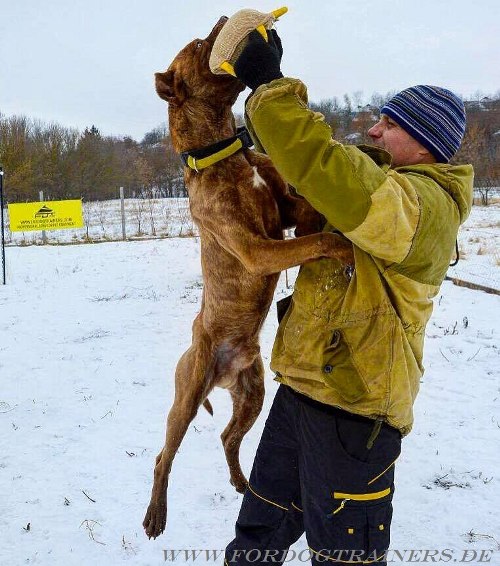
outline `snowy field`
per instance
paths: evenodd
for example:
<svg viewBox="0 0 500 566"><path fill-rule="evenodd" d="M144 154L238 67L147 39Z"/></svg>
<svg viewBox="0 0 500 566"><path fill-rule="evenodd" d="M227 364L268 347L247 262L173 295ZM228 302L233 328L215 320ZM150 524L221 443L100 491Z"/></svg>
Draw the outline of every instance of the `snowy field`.
<svg viewBox="0 0 500 566"><path fill-rule="evenodd" d="M484 286L500 290L500 201L488 206L473 206L470 216L460 229L458 238L460 258L458 265L449 270L449 275Z"/></svg>
<svg viewBox="0 0 500 566"><path fill-rule="evenodd" d="M191 323L200 306L201 279L197 238L175 238L158 240L104 243L91 245L7 247L7 286L0 288L0 565L84 566L164 565L168 549L222 549L232 537L241 497L231 488L219 436L230 416L229 394L219 389L211 395L214 417L201 410L188 432L175 461L170 481L168 530L154 542L147 539L141 525L150 494L154 458L163 444L166 414L173 397L173 372L179 356L190 344ZM500 444L499 297L444 283L427 331L426 371L416 405L416 423L413 433L403 441L403 451L396 468L396 487L391 549L452 549L460 558L465 550L495 549L488 564L500 565L500 495L499 448ZM244 440L241 458L244 470L248 472L276 386L268 369L266 376L267 392L262 416ZM263 329L261 343L266 368L276 327L273 309ZM288 293L282 276L276 298ZM307 548L304 537L294 547L297 553ZM288 563L296 565L304 563L295 558ZM196 562L207 562L203 554ZM181 554L176 562L186 563Z"/></svg>
<svg viewBox="0 0 500 566"><path fill-rule="evenodd" d="M500 290L500 199L496 191L489 206L474 206L470 216L459 233L459 247L461 262L454 268L450 269L449 275L476 284ZM126 239L133 240L173 237L188 237L198 234L190 214L188 200L184 198L161 199L124 199L124 218ZM122 225L121 204L120 200L83 202L84 229L47 231L45 235L49 244L69 244L123 240ZM26 232L10 232L8 214L5 212L6 238L7 245L38 245L42 243L42 233L38 231Z"/></svg>

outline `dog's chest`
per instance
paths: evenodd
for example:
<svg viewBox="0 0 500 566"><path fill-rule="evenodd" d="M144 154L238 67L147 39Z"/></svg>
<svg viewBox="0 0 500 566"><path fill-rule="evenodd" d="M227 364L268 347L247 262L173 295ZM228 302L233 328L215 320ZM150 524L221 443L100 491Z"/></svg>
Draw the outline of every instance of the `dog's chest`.
<svg viewBox="0 0 500 566"><path fill-rule="evenodd" d="M265 181L260 175L256 166L252 166L253 171L253 175L252 180L254 190L255 189L267 186Z"/></svg>

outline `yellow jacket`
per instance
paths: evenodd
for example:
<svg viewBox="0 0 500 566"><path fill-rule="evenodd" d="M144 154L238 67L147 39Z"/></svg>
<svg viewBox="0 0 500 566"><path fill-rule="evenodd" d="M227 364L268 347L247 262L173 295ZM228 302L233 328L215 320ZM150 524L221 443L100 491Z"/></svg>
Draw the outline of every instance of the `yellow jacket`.
<svg viewBox="0 0 500 566"><path fill-rule="evenodd" d="M469 214L472 204L473 170L471 165L427 164L390 168L390 155L384 150L368 146L348 146L335 141L322 115L308 110L306 88L299 80L284 78L259 87L246 104L247 123L256 143L267 153L282 176L328 220L325 230L339 230L354 244L355 268L353 275L345 273L337 260L324 259L303 265L296 282L291 304L280 324L274 345L271 366L279 381L317 400L370 418L384 420L405 434L411 430L413 419L412 409L423 371L422 360L425 327L432 313L432 298L437 294L451 260L459 227Z"/></svg>

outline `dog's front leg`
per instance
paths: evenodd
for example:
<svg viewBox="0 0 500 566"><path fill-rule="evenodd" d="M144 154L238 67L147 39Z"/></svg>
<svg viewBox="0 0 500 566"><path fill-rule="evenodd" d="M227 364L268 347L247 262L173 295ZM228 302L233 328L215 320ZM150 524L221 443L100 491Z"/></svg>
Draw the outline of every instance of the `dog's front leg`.
<svg viewBox="0 0 500 566"><path fill-rule="evenodd" d="M306 263L310 261L322 258L335 258L345 265L354 265L354 255L352 243L338 234L327 232L318 233L287 240L274 240L251 234L229 237L227 230L216 234L217 239L222 246L238 258L247 270L254 275L264 276L280 272L286 269Z"/></svg>

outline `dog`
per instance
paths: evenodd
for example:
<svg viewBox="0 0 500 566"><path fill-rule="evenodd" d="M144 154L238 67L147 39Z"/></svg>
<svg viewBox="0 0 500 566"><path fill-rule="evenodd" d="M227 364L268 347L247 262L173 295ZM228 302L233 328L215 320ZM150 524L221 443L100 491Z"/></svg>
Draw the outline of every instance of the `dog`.
<svg viewBox="0 0 500 566"><path fill-rule="evenodd" d="M155 538L165 530L167 515L167 485L173 460L189 425L202 404L213 415L207 396L215 386L228 389L234 406L232 416L221 437L229 469L231 483L240 494L248 484L239 464L239 446L260 413L264 396L264 369L258 341L259 333L269 309L280 271L318 258L335 258L345 264L353 264L352 244L338 234L321 231L321 217L302 199L293 196L267 156L248 149L243 149L204 169L186 167L185 177L191 213L200 235L202 272L204 283L201 310L193 322L191 347L181 356L175 371L175 397L167 418L165 443L156 460L151 498L143 523L147 536ZM231 109L244 85L235 77L212 74L209 68L209 57L214 41L227 19L223 16L204 40L196 39L181 50L165 72L155 74L156 93L168 103L169 129L174 149L181 154L196 148L202 148L235 135L235 120ZM297 225L296 238L283 240L283 229Z"/></svg>

